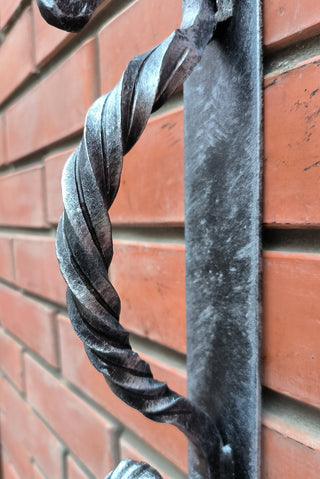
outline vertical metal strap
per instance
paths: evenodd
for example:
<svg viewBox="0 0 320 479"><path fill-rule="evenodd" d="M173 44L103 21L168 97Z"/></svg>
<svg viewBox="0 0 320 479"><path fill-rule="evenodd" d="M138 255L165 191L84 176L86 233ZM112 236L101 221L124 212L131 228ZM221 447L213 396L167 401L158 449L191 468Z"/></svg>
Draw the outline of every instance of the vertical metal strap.
<svg viewBox="0 0 320 479"><path fill-rule="evenodd" d="M259 290L260 258L261 149L262 144L261 123L262 100L261 95L262 74L261 61L261 28L259 0L244 0L236 2L234 15L227 28L208 46L199 65L185 84L184 92L185 106L185 190L186 224L186 277L188 369L188 396L208 413L218 426L224 442L232 447L235 465L235 478L240 479L259 478L260 394L259 361L259 332L260 298ZM190 456L190 478L206 479L197 455L194 451ZM194 0L184 0L185 8Z"/></svg>

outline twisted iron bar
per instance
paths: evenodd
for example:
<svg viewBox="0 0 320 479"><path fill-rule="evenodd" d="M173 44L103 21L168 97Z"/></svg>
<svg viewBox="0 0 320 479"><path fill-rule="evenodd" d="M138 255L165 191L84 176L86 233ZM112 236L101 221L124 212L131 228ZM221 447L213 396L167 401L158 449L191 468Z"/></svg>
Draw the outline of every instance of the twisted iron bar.
<svg viewBox="0 0 320 479"><path fill-rule="evenodd" d="M113 254L111 225L108 213L119 188L123 157L139 139L151 114L162 106L165 102L185 81L199 61L203 50L212 37L218 22L225 14L213 0L193 0L185 10L182 26L152 50L131 60L120 81L110 93L101 97L92 105L87 114L82 141L65 165L62 181L64 211L58 226L56 247L60 268L67 285L67 300L69 316L76 332L83 342L87 355L94 366L102 373L113 392L126 403L154 421L172 424L180 429L199 450L204 459L196 466L204 478L233 478L232 454L229 446L225 446L216 425L205 412L187 399L168 388L167 384L154 379L148 364L132 351L127 332L119 323L120 299L109 280L108 273ZM101 0L83 1L37 0L40 10L51 23L68 30L77 29L85 23ZM126 462L118 467L108 478L133 477L161 477L146 466L135 466Z"/></svg>

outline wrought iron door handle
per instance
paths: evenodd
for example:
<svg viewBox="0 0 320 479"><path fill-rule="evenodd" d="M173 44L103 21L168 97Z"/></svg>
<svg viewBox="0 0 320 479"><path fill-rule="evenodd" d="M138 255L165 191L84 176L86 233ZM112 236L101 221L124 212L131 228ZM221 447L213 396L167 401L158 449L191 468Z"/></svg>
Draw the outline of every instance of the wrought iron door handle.
<svg viewBox="0 0 320 479"><path fill-rule="evenodd" d="M167 384L154 379L148 364L132 351L127 332L119 323L120 300L109 280L108 273L113 254L111 226L108 211L114 200L119 187L123 156L130 150L140 137L152 112L156 111L183 83L197 64L205 47L212 37L218 22L231 15L230 0L194 0L185 11L181 27L154 49L130 61L118 85L109 93L98 99L88 111L82 141L65 165L62 182L63 197L65 210L60 220L57 233L57 255L62 273L67 284L67 300L69 316L76 332L83 342L87 355L92 363L103 375L114 393L126 403L154 421L169 423L178 427L201 452L203 460L198 469L203 471L202 478L233 478L233 469L231 447L225 445L216 425L208 415L189 400L168 388ZM76 30L87 21L102 0L74 1L56 0L37 0L41 12L53 25L70 30ZM117 479L126 471L126 477L137 477L133 462L127 462L107 477ZM143 465L139 477L160 477Z"/></svg>

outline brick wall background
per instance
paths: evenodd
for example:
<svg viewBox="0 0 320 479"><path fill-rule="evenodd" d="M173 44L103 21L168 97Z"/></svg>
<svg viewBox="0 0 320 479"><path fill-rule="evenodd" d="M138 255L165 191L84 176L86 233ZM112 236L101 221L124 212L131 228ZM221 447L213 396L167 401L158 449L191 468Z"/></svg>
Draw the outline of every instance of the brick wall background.
<svg viewBox="0 0 320 479"><path fill-rule="evenodd" d="M171 426L154 424L120 402L108 389L102 377L91 366L66 316L65 286L58 270L54 249L55 228L62 209L60 194L60 174L66 158L79 141L86 111L95 98L113 87L131 57L152 47L180 24L182 0L106 0L88 27L74 36L51 28L42 20L33 0L0 0L1 45L0 54L0 384L2 479L100 479L124 457L141 458L157 467L165 478L180 479L187 477L186 442L183 436ZM313 0L264 0L265 98L263 334L263 479L318 479L320 475L320 255L320 134L320 3ZM186 390L185 341L183 197L183 95L178 94L152 118L142 138L125 159L121 189L112 210L115 242L115 254L111 274L122 301L122 322L132 333L133 346L151 363L155 375L183 394Z"/></svg>

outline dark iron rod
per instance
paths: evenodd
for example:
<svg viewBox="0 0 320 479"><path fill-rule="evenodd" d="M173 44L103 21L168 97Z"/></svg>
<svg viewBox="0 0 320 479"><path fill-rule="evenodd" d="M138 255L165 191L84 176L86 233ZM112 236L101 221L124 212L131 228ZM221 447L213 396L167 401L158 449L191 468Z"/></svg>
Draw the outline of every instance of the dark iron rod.
<svg viewBox="0 0 320 479"><path fill-rule="evenodd" d="M262 125L262 78L260 0L242 0L235 3L234 15L226 27L207 47L200 63L185 84L184 91L185 119L185 184L186 240L188 397L208 413L218 426L224 442L232 446L235 465L235 478L240 479L258 479L260 472L260 386L259 363L260 299L260 225ZM207 475L197 468L197 453L190 456L190 476L205 479ZM192 0L185 0L187 9Z"/></svg>

